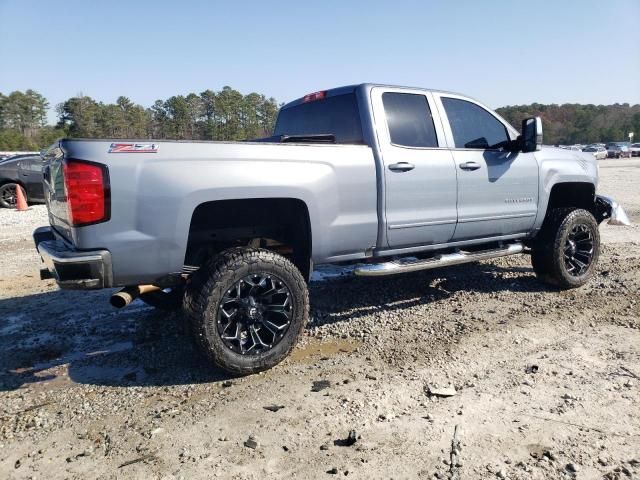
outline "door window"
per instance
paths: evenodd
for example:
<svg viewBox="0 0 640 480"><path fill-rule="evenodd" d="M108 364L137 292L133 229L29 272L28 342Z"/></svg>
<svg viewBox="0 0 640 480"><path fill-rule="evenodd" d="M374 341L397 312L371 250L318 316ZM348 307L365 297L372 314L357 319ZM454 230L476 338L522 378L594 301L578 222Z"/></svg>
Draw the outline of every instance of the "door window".
<svg viewBox="0 0 640 480"><path fill-rule="evenodd" d="M509 139L506 127L497 118L481 107L473 103L464 100L447 97L442 97L442 102L450 124L456 148L489 149L495 149L506 146Z"/></svg>
<svg viewBox="0 0 640 480"><path fill-rule="evenodd" d="M427 148L438 146L436 134L432 116L425 95L387 92L382 95L385 113L392 143L399 146Z"/></svg>
<svg viewBox="0 0 640 480"><path fill-rule="evenodd" d="M30 160L27 168L32 171L38 172L42 172L42 167L43 163L39 157L36 157Z"/></svg>

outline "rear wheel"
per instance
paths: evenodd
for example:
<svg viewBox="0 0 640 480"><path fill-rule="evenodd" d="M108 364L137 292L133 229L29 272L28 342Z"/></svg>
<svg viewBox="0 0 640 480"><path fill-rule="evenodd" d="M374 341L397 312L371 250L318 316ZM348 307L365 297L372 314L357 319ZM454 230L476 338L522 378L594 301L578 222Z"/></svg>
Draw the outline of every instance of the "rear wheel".
<svg viewBox="0 0 640 480"><path fill-rule="evenodd" d="M287 259L271 251L251 248L234 248L221 253L207 265L196 272L187 286L184 305L196 341L207 358L220 367L234 374L251 374L271 368L283 360L295 346L308 318L309 300L306 284L299 270Z"/></svg>
<svg viewBox="0 0 640 480"><path fill-rule="evenodd" d="M532 265L539 279L548 284L564 289L575 288L584 285L594 274L599 255L600 243L598 224L591 213L582 209L561 208L550 211L532 251Z"/></svg>
<svg viewBox="0 0 640 480"><path fill-rule="evenodd" d="M20 187L24 196L25 200L27 199L26 192L22 187L15 183L7 183L0 186L0 207L7 208L16 208L17 200L17 188Z"/></svg>

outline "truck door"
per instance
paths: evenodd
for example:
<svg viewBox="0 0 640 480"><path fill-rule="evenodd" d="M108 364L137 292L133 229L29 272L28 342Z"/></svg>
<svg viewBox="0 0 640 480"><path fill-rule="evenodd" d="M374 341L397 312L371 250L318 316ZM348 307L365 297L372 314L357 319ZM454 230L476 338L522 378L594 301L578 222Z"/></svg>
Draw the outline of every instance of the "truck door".
<svg viewBox="0 0 640 480"><path fill-rule="evenodd" d="M385 196L384 200L387 242L389 247L396 248L447 243L453 235L456 223L456 171L451 152L446 148L442 126L434 108L432 94L423 91L377 87L371 90L375 122L382 159Z"/></svg>
<svg viewBox="0 0 640 480"><path fill-rule="evenodd" d="M522 234L529 232L534 223L537 211L539 167L533 153L511 152L503 148L508 140L515 137L515 131L510 135L508 128L501 120L481 105L466 98L448 94L434 94L434 99L443 119L443 125L456 165L458 186L457 191L458 221L452 241Z"/></svg>
<svg viewBox="0 0 640 480"><path fill-rule="evenodd" d="M32 157L26 157L19 162L19 176L27 191L27 197L31 200L35 200L40 201L44 200L42 167L43 163L39 156L34 156Z"/></svg>

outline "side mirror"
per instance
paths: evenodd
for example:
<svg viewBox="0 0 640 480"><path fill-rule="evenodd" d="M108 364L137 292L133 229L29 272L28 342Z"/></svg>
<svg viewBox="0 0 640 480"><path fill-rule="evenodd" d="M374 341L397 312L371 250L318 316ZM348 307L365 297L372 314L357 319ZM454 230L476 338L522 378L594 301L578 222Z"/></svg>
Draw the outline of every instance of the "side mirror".
<svg viewBox="0 0 640 480"><path fill-rule="evenodd" d="M521 144L523 152L528 152L539 151L541 148L543 139L542 122L540 117L530 117L522 121L522 125Z"/></svg>

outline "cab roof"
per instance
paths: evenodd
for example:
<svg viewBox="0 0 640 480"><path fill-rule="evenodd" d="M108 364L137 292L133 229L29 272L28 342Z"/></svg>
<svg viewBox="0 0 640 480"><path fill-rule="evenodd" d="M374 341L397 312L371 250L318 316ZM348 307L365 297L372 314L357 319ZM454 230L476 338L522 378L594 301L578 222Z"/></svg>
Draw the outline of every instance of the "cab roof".
<svg viewBox="0 0 640 480"><path fill-rule="evenodd" d="M461 95L470 98L472 98L459 93L442 90L419 87L415 87L375 83L362 83L332 88L310 93L285 104L281 109L285 109L299 105L306 102L305 98L315 94L322 93L324 98L340 95L352 93L358 89L362 89L367 91L374 87L380 87L404 89L419 90L427 92L433 92L450 94Z"/></svg>

